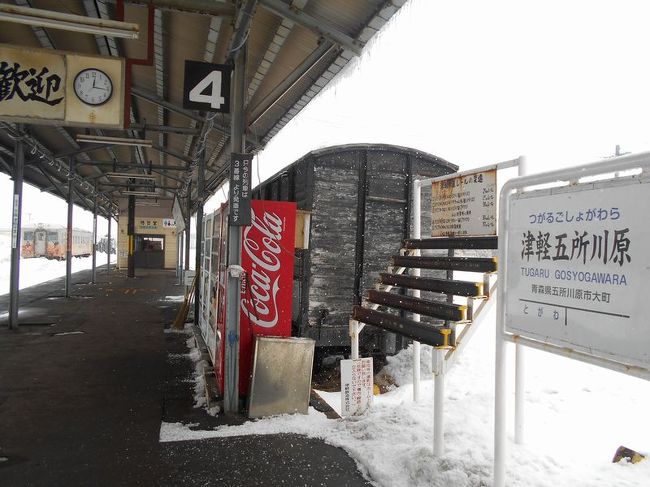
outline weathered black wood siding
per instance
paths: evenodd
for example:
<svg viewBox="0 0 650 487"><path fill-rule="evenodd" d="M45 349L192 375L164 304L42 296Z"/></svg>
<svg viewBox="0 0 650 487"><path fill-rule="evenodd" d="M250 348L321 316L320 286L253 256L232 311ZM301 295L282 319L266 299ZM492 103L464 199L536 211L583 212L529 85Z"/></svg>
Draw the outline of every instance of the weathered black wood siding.
<svg viewBox="0 0 650 487"><path fill-rule="evenodd" d="M340 335L341 323L347 323L353 302L354 290L354 273L357 219L357 201L359 158L358 153L353 151L335 153L328 153L313 159L313 202L311 211L310 252L310 275L308 301L308 317L309 323L303 324L303 334L318 339L320 344L327 346L342 346Z"/></svg>
<svg viewBox="0 0 650 487"><path fill-rule="evenodd" d="M369 144L336 147L312 152L254 190L254 198L296 201L299 209L311 212L309 249L297 251L294 293L294 331L299 335L316 339L318 346L349 347L348 325L351 309L365 289L373 288L379 273L386 270L391 256L398 253L403 239L409 235L413 213L410 209L411 183L414 178L433 177L453 172L456 168L445 161L411 149L393 146ZM393 352L399 339L394 335L369 326L360 337L363 348ZM423 197L422 236L429 235L431 230L430 199ZM444 277L444 273L430 271L431 275ZM360 265L355 283L355 263Z"/></svg>

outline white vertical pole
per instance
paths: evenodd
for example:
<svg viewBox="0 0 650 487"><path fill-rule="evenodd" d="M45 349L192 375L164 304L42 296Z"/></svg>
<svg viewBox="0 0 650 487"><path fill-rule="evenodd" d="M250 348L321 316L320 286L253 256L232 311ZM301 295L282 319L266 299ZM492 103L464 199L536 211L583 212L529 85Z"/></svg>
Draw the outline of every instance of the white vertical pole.
<svg viewBox="0 0 650 487"><path fill-rule="evenodd" d="M441 349L433 350L436 364L434 371L434 428L433 426L434 438L433 449L434 457L441 457L444 453L444 422L443 418L444 410L444 390L445 386L444 365L444 357L446 350Z"/></svg>
<svg viewBox="0 0 650 487"><path fill-rule="evenodd" d="M497 301L495 353L495 423L494 446L494 472L493 487L505 487L505 457L506 435L506 364L507 344L503 338L503 330L505 315L504 311L505 287L503 276L499 274L497 285ZM499 214L500 218L498 222L499 262L504 262L505 256L504 244L505 240L505 224L503 216L504 209L500 209ZM502 204L506 199L502 197L500 200Z"/></svg>
<svg viewBox="0 0 650 487"><path fill-rule="evenodd" d="M515 435L515 444L523 444L524 440L524 422L525 414L524 410L525 390L525 349L523 345L517 343L515 347ZM520 156L518 163L518 176L523 176L527 174L526 159L524 156Z"/></svg>
<svg viewBox="0 0 650 487"><path fill-rule="evenodd" d="M421 187L419 180L413 181L412 198L413 225L411 235L413 239L421 239L421 193L420 195ZM420 342L414 340L413 345L413 401L418 402L420 398ZM420 290L411 290L413 297L420 298ZM420 268L415 268L412 275L417 277L420 276ZM420 321L420 314L414 314L412 318L416 321ZM416 250L415 255L420 255L419 250Z"/></svg>
<svg viewBox="0 0 650 487"><path fill-rule="evenodd" d="M351 343L351 359L359 359L359 322L355 320L350 320L349 324Z"/></svg>

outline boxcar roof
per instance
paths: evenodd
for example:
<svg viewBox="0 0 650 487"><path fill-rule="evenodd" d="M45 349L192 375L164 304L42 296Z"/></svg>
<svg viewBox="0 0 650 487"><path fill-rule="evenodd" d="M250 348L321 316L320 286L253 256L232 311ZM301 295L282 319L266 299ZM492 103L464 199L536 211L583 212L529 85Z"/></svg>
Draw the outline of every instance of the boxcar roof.
<svg viewBox="0 0 650 487"><path fill-rule="evenodd" d="M389 151L408 154L448 168L453 172L458 171L458 166L432 154L412 148L392 144L374 143L354 143L332 146L313 150L307 153L291 164L285 167L255 187L254 189L260 188L273 181L284 174L294 166L313 157L319 157L334 153L341 153L360 150L380 152L383 151Z"/></svg>

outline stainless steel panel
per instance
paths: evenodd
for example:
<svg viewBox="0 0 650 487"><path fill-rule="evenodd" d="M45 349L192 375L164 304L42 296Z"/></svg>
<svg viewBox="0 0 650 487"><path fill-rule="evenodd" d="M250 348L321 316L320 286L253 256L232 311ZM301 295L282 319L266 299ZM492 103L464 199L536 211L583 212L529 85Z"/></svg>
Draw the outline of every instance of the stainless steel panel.
<svg viewBox="0 0 650 487"><path fill-rule="evenodd" d="M311 387L311 380L315 341L307 338L257 337L255 344L253 370L249 399L248 415L251 419L273 415L298 413L307 414Z"/></svg>

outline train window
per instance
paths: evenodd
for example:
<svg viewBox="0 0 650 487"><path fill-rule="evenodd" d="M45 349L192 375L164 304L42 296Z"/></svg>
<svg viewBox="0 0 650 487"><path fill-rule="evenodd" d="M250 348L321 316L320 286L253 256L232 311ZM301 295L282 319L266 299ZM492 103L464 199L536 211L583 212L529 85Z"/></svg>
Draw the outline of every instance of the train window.
<svg viewBox="0 0 650 487"><path fill-rule="evenodd" d="M57 232L48 232L47 235L48 240L54 242L58 242L58 236Z"/></svg>
<svg viewBox="0 0 650 487"><path fill-rule="evenodd" d="M34 239L34 232L32 231L25 231L24 234L24 240L26 241L30 241Z"/></svg>

